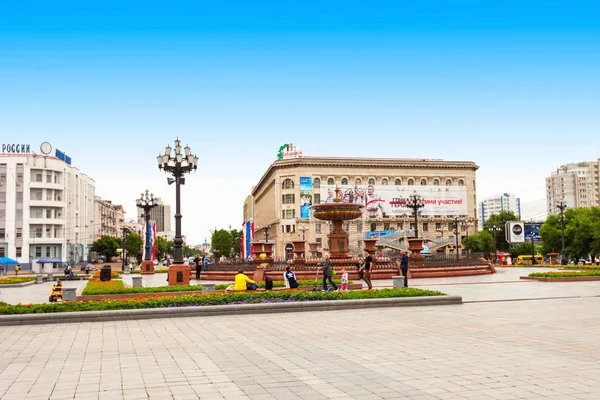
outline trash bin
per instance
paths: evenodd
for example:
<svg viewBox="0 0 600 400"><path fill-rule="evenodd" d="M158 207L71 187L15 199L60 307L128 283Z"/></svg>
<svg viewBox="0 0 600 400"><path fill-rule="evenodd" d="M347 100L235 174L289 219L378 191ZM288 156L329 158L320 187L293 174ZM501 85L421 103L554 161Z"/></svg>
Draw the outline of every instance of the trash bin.
<svg viewBox="0 0 600 400"><path fill-rule="evenodd" d="M100 271L100 280L103 281L110 281L111 279L111 267L109 266L103 266Z"/></svg>

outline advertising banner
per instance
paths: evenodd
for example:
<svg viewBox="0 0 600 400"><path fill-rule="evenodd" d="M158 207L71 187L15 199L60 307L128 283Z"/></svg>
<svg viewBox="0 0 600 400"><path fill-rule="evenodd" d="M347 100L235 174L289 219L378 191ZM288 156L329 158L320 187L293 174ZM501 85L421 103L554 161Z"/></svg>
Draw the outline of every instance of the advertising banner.
<svg viewBox="0 0 600 400"><path fill-rule="evenodd" d="M524 226L522 222L514 221L510 221L505 223L505 237L508 243L520 243L524 242Z"/></svg>
<svg viewBox="0 0 600 400"><path fill-rule="evenodd" d="M312 177L300 177L300 218L310 218L311 216L312 194Z"/></svg>
<svg viewBox="0 0 600 400"><path fill-rule="evenodd" d="M420 211L422 216L447 215L467 215L467 190L465 186L413 186L367 185L356 186L346 185L340 185L342 203L357 203L365 206L364 213L369 217L410 215L413 211L406 206L410 196L415 192L421 196L425 205ZM329 185L321 185L320 194L323 203L333 203L335 196L335 186Z"/></svg>
<svg viewBox="0 0 600 400"><path fill-rule="evenodd" d="M530 241L531 241L532 236L533 234L533 240L536 241L540 241L541 237L539 231L542 224L543 223L526 223L524 228L524 232L525 240Z"/></svg>

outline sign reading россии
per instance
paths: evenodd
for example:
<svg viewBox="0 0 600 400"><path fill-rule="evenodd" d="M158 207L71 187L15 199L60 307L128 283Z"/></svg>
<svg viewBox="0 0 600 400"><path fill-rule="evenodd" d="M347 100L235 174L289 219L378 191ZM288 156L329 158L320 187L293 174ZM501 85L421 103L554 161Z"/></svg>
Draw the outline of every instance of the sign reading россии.
<svg viewBox="0 0 600 400"><path fill-rule="evenodd" d="M29 144L2 144L2 153L14 153L16 154L31 153L30 146Z"/></svg>

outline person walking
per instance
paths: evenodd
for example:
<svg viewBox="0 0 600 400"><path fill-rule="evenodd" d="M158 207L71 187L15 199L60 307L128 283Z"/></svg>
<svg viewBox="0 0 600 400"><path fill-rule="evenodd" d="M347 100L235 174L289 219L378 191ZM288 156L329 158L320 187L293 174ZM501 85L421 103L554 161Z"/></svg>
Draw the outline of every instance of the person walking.
<svg viewBox="0 0 600 400"><path fill-rule="evenodd" d="M201 271L203 262L203 260L201 259L199 254L197 254L193 261L195 265L195 268L196 280L200 280Z"/></svg>
<svg viewBox="0 0 600 400"><path fill-rule="evenodd" d="M361 269L363 273L363 279L367 285L369 290L373 289L372 288L371 277L370 279L373 260L372 257L371 252L365 249L364 252L365 257L364 260L363 265Z"/></svg>
<svg viewBox="0 0 600 400"><path fill-rule="evenodd" d="M328 290L327 285L327 280L329 280L329 282L333 288L337 292L338 288L332 279L333 275L333 269L330 258L328 253L324 253L324 260L322 270L323 268L323 290L326 291Z"/></svg>
<svg viewBox="0 0 600 400"><path fill-rule="evenodd" d="M409 258L407 252L403 250L402 249L401 254L400 267L402 274L404 277L404 286L408 288L408 278Z"/></svg>

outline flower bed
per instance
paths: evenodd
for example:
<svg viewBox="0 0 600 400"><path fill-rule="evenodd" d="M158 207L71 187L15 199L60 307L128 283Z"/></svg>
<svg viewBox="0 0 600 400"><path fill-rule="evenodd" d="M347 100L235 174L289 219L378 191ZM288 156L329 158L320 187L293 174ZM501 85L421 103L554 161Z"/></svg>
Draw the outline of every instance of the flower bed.
<svg viewBox="0 0 600 400"><path fill-rule="evenodd" d="M530 274L529 277L536 278L558 278L577 277L581 277L600 276L600 270L596 271L563 271L543 272L539 272Z"/></svg>
<svg viewBox="0 0 600 400"><path fill-rule="evenodd" d="M155 273L168 273L168 268L163 268L159 269L155 269L154 272ZM141 274L142 271L138 269L136 270L131 270L130 273L133 274Z"/></svg>
<svg viewBox="0 0 600 400"><path fill-rule="evenodd" d="M20 284L21 283L31 282L36 280L36 276L29 276L25 277L14 276L16 277L12 277L0 278L0 285Z"/></svg>
<svg viewBox="0 0 600 400"><path fill-rule="evenodd" d="M570 270L600 270L600 266L592 265L566 265L564 266L560 266L561 269Z"/></svg>
<svg viewBox="0 0 600 400"><path fill-rule="evenodd" d="M0 315L67 312L158 308L200 306L250 304L291 302L302 302L336 300L345 300L416 297L429 296L444 296L441 292L411 288L403 289L389 289L365 291L335 292L312 292L289 290L266 292L260 292L193 294L174 297L163 297L157 298L150 296L142 296L132 299L68 302L45 304L34 304L0 305Z"/></svg>
<svg viewBox="0 0 600 400"><path fill-rule="evenodd" d="M96 280L88 281L88 283L82 292L82 296L93 295L115 294L146 293L178 292L191 291L201 291L202 289L201 285L179 285L155 287L142 287L126 288L121 280L104 282Z"/></svg>
<svg viewBox="0 0 600 400"><path fill-rule="evenodd" d="M298 280L299 286L312 286L315 284L315 280ZM234 284L232 281L231 283L219 284L215 284L215 290L225 290L229 286ZM285 286L284 281L273 281L273 288L281 288ZM261 281L257 282L258 288L265 288L265 283ZM335 284L339 286L341 285L341 279L332 279ZM318 287L322 287L322 279L318 279L317 282ZM354 282L349 280L349 284L353 284ZM328 286L330 286L329 283L328 281Z"/></svg>

